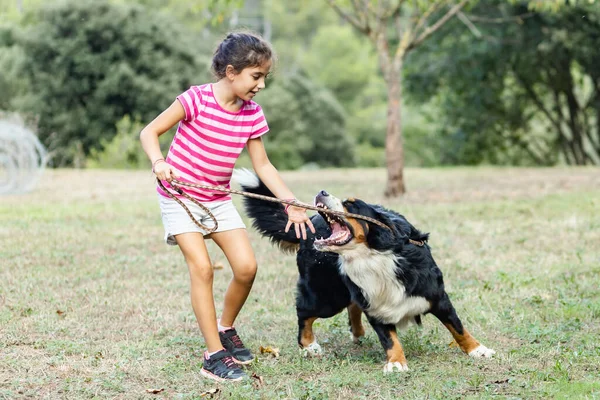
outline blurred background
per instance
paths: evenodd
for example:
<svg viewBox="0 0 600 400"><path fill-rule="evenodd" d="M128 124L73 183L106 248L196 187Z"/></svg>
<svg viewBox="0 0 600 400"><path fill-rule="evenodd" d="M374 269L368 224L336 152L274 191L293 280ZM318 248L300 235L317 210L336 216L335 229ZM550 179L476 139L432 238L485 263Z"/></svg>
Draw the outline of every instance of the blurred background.
<svg viewBox="0 0 600 400"><path fill-rule="evenodd" d="M182 0L56 0L0 0L0 109L7 115L17 115L46 148L49 167L100 168L149 168L149 163L138 141L139 131L190 85L215 81L209 70L213 49L229 30L250 28L272 42L279 57L274 72L256 101L263 106L272 131L264 138L271 160L280 170L340 167L387 167L388 179L401 181L388 183L388 195L403 193L402 170L405 166L479 165L484 164L521 166L600 165L600 27L600 4L593 0L453 0L354 1L315 0L293 1L259 0L188 1ZM173 132L160 139L166 153ZM238 165L249 165L247 156L243 155Z"/></svg>

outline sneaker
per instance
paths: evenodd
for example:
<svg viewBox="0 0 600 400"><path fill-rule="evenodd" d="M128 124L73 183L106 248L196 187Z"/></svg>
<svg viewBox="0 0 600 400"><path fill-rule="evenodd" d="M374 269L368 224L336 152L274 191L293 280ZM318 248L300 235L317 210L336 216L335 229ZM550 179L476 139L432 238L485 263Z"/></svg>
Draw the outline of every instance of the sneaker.
<svg viewBox="0 0 600 400"><path fill-rule="evenodd" d="M236 363L244 365L252 362L254 358L250 351L246 348L245 348L234 327L224 331L219 331L219 335L221 342L224 347L231 355L233 359Z"/></svg>
<svg viewBox="0 0 600 400"><path fill-rule="evenodd" d="M203 366L200 372L204 376L219 382L234 381L240 381L248 376L237 366L232 357L227 350L222 350L208 357L208 353L204 353L204 361Z"/></svg>

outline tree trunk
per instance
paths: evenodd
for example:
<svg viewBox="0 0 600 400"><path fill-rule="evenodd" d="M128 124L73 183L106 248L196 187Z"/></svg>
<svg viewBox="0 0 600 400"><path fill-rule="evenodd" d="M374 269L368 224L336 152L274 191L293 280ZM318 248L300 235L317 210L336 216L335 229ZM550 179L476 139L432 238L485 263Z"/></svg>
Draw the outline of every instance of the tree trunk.
<svg viewBox="0 0 600 400"><path fill-rule="evenodd" d="M402 61L390 64L386 75L386 80L388 91L388 106L387 119L386 142L386 162L388 178L384 195L389 198L397 197L406 193L403 174L404 162L404 154L402 133L401 116L402 85L401 81Z"/></svg>

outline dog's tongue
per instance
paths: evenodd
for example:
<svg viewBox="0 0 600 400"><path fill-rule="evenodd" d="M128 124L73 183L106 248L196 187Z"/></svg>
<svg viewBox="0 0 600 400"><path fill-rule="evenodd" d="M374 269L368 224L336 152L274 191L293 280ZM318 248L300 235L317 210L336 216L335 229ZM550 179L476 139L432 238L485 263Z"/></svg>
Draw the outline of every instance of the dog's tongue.
<svg viewBox="0 0 600 400"><path fill-rule="evenodd" d="M335 223L331 225L332 233L333 234L331 236L335 235L335 234L340 232L344 230L343 229L342 227L339 223Z"/></svg>

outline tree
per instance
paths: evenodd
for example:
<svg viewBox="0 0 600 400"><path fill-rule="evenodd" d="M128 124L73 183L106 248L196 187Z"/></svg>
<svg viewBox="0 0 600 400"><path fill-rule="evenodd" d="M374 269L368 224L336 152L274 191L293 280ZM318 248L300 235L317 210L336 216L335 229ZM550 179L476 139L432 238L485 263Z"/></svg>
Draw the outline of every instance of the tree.
<svg viewBox="0 0 600 400"><path fill-rule="evenodd" d="M27 80L22 77L21 68L25 60L24 50L17 45L15 36L17 29L15 26L7 24L0 27L0 71L3 71L0 75L0 93L3 93L0 97L0 110L14 110L14 100L15 96L27 90Z"/></svg>
<svg viewBox="0 0 600 400"><path fill-rule="evenodd" d="M410 52L424 43L428 38L456 15L463 17L462 10L468 5L476 5L476 0L327 0L330 6L345 20L370 39L377 51L381 70L388 87L388 108L386 136L386 162L388 177L385 195L391 197L403 194L406 190L403 176L404 156L401 113L402 95L402 73L405 62ZM559 10L571 3L582 4L586 2L592 4L596 0L532 0L527 3L532 10ZM461 18L470 29L475 28L471 22ZM507 0L512 3L523 3L519 0Z"/></svg>
<svg viewBox="0 0 600 400"><path fill-rule="evenodd" d="M420 45L464 7L470 0L461 0L456 2L449 0L381 0L377 1L363 0L350 0L349 4L341 0L327 0L336 13L370 39L377 51L381 70L388 87L388 107L386 137L386 164L388 177L385 192L386 197L394 197L404 194L406 190L403 173L404 163L401 110L402 98L402 73L405 60L409 53Z"/></svg>
<svg viewBox="0 0 600 400"><path fill-rule="evenodd" d="M585 3L560 8L553 12L531 13L524 2L511 7L505 2L498 0L480 4L466 17L478 24L479 39L475 39L455 24L449 24L442 40L424 47L407 72L409 96L421 102L437 101L439 111L438 118L443 119L447 134L458 147L453 152L469 163L477 163L483 161L552 165L560 158L570 165L600 164L600 57L597 51L600 40L600 9ZM453 68L440 67L453 64Z"/></svg>
<svg viewBox="0 0 600 400"><path fill-rule="evenodd" d="M126 114L136 120L150 121L182 91L189 87L204 68L200 68L193 44L179 27L177 23L166 15L153 13L138 5L116 5L104 0L64 2L42 9L35 15L36 22L26 26L23 34L18 41L25 55L21 74L29 80L29 90L18 99L20 111L37 119L40 138L54 157L55 166L73 164L74 150L88 154L89 150L100 146L100 139L109 140L116 132L115 124Z"/></svg>

